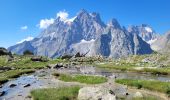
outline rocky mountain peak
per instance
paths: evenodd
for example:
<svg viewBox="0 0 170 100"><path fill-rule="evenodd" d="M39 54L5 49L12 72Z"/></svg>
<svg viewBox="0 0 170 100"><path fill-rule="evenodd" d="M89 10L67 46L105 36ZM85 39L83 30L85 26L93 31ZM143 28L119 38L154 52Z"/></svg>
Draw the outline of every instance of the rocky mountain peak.
<svg viewBox="0 0 170 100"><path fill-rule="evenodd" d="M153 28L146 24L142 24L138 26L136 26L132 25L128 27L128 31L131 33L137 34L141 37L142 37L143 40L149 43L151 42L149 41L152 41L158 37L157 33L152 29Z"/></svg>
<svg viewBox="0 0 170 100"><path fill-rule="evenodd" d="M119 23L116 19L113 18L113 19L109 21L108 26L111 27L120 29L121 27Z"/></svg>
<svg viewBox="0 0 170 100"><path fill-rule="evenodd" d="M45 56L52 57L52 58L61 56L65 54L75 55L78 52L87 54L89 56L101 55L104 56L117 58L130 55L131 54L144 54L151 53L150 47L139 37L137 36L142 34L141 27L135 27L131 30L138 30L138 33L136 33L136 38L133 38L134 34L133 31L129 33L126 28L122 28L118 21L116 19L112 19L107 25L102 21L99 14L94 12L89 14L86 10L82 9L73 19L73 20L68 19L65 21L60 20L60 17L56 18L53 24L52 24L40 33L41 35L37 38L35 38L31 41L22 43L9 47L8 50L18 54L22 54L24 50L29 50L33 52L37 55L41 55ZM133 45L136 44L135 46ZM136 51L135 53L133 52Z"/></svg>
<svg viewBox="0 0 170 100"><path fill-rule="evenodd" d="M78 18L84 16L89 16L89 13L84 9L82 9L78 12L77 16Z"/></svg>

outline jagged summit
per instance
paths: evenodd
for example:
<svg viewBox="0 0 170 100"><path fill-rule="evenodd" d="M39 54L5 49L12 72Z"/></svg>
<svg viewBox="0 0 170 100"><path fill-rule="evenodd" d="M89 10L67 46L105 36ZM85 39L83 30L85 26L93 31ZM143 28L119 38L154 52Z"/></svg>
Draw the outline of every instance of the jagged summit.
<svg viewBox="0 0 170 100"><path fill-rule="evenodd" d="M115 28L116 28L120 29L121 27L118 21L114 18L110 20L108 24L108 26Z"/></svg>
<svg viewBox="0 0 170 100"><path fill-rule="evenodd" d="M149 43L151 42L149 41L152 41L158 37L158 34L154 31L152 27L146 24L142 24L138 26L134 25L129 26L128 29L129 32L137 34L141 37L142 37L143 40Z"/></svg>

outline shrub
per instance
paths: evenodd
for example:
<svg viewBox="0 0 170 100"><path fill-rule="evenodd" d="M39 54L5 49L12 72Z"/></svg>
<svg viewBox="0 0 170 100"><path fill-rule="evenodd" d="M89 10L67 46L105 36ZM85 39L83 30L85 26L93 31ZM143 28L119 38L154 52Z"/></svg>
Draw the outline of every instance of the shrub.
<svg viewBox="0 0 170 100"><path fill-rule="evenodd" d="M34 55L33 52L29 51L30 50L25 50L23 53L23 55Z"/></svg>

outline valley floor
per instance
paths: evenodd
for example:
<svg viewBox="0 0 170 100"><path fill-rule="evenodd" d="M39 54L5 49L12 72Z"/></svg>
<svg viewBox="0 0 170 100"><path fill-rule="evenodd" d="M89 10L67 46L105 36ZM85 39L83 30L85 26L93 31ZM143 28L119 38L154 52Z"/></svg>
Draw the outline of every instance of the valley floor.
<svg viewBox="0 0 170 100"><path fill-rule="evenodd" d="M16 56L14 60L9 62L5 56L1 57L0 58L1 69L0 76L0 99L11 100L47 100L74 100L78 99L81 100L85 100L91 98L90 100L97 100L102 98L102 100L107 100L107 98L113 98L110 100L169 100L170 92L170 69L167 61L165 65L154 63L150 59L156 58L155 56L145 55L146 56L130 57L126 59L115 60L96 58L78 58L69 60L55 59L48 59L48 61L41 62L37 62L31 61L31 57L27 56ZM145 62L141 61L145 58Z"/></svg>

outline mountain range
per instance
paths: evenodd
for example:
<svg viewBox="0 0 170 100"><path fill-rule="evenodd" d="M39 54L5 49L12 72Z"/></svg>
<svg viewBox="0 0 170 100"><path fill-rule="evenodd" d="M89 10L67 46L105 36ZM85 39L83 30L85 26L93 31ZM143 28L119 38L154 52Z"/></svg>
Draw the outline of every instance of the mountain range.
<svg viewBox="0 0 170 100"><path fill-rule="evenodd" d="M149 25L143 24L139 26L132 25L127 28L127 29L119 24L119 22L115 19L110 20L108 23L104 23L101 19L99 14L95 12L91 13L89 13L85 10L83 9L77 13L76 17L70 20L66 20L64 21L59 17L56 18L53 24L52 24L42 31L39 36L35 37L33 40L29 41L25 41L21 43L15 45L8 48L8 50L14 53L18 54L22 54L25 50L29 50L33 52L34 54L38 55L47 56L53 58L58 57L64 55L74 55L79 52L81 54L86 54L86 56L95 56L97 55L115 58L125 57L129 55L148 54L152 54L153 50L161 51L159 50L163 48L158 45L160 40L162 41L160 45L164 47L167 47L164 42L168 43L169 41L170 36L170 32L163 36L162 37L157 34ZM166 39L167 41L164 40Z"/></svg>

